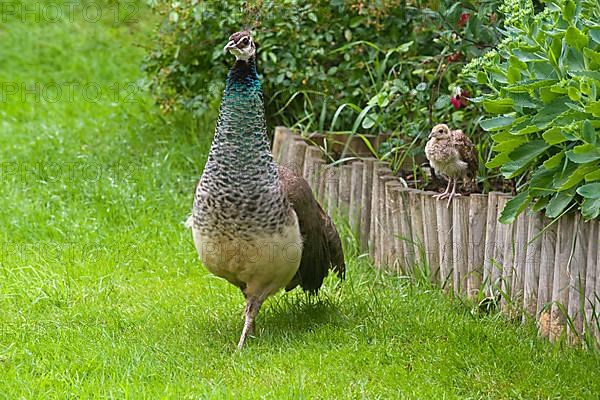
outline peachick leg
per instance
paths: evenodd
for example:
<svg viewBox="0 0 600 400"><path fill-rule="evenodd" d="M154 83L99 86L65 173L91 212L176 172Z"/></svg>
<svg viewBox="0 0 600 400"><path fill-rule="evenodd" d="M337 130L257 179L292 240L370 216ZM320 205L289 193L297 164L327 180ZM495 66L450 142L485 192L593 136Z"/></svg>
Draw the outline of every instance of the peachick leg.
<svg viewBox="0 0 600 400"><path fill-rule="evenodd" d="M446 198L448 195L450 190L450 186L452 181L452 177L448 179L448 184L445 191L444 192L433 196L435 198L439 200L442 199Z"/></svg>
<svg viewBox="0 0 600 400"><path fill-rule="evenodd" d="M447 209L448 208L453 197L461 196L461 194L457 193L456 192L457 178L454 178L453 181L453 188L451 192L448 197Z"/></svg>

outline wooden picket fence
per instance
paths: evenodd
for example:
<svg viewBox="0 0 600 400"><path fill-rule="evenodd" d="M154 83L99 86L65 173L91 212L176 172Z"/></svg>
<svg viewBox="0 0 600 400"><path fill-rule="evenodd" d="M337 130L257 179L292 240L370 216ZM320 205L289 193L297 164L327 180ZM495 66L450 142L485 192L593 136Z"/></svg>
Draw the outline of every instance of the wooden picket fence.
<svg viewBox="0 0 600 400"><path fill-rule="evenodd" d="M510 196L502 193L474 194L454 198L448 208L446 201L438 201L431 196L436 193L407 188L399 178L393 175L387 164L372 158L364 158L334 167L326 163L321 148L315 145L313 140L304 138L283 127L275 129L273 152L276 161L291 168L305 177L319 201L328 212L346 219L364 251L369 253L376 267L402 274L426 274L431 281L448 290L486 302L496 302L506 314L516 318L535 317L541 334L554 340L565 334L575 340L586 332L600 338L600 221L584 222L578 214L568 214L553 223L538 213L522 213L510 226L498 222L499 215Z"/></svg>

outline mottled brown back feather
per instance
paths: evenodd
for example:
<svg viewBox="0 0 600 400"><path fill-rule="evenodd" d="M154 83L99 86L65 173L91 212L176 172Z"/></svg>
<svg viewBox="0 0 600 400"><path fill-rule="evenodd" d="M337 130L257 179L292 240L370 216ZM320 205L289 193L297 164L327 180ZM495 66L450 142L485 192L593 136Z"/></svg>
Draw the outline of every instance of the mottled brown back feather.
<svg viewBox="0 0 600 400"><path fill-rule="evenodd" d="M464 134L462 130L451 130L450 134L452 141L456 149L459 151L460 157L463 161L467 162L470 175L473 177L477 176L478 165L478 161L477 152L475 147L471 140Z"/></svg>
<svg viewBox="0 0 600 400"><path fill-rule="evenodd" d="M304 178L285 167L279 165L279 174L284 192L297 215L303 240L303 251L299 270L285 290L290 290L299 285L306 291L313 293L317 292L321 286L330 269L336 272L342 280L345 273L345 265L342 247L339 235L331 219L325 212L313 196L310 186Z"/></svg>

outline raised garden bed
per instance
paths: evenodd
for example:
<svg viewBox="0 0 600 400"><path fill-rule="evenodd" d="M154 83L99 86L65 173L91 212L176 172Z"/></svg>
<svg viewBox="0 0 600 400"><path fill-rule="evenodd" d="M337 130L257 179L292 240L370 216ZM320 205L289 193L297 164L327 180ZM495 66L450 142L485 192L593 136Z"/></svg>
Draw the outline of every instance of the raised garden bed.
<svg viewBox="0 0 600 400"><path fill-rule="evenodd" d="M596 221L585 222L578 214L567 214L554 223L539 214L522 213L510 226L497 222L500 213L511 196L503 193L475 194L454 198L448 208L445 201L438 201L431 196L437 193L408 188L402 180L393 175L387 164L368 157L335 166L328 165L321 150L313 139L301 137L286 128L278 127L275 132L273 154L278 163L289 166L306 178L320 202L330 213L347 219L363 250L369 253L377 267L403 274L427 274L431 281L455 293L498 304L504 312L513 317L535 316L542 335L555 339L567 332L572 339L584 332L591 333L600 339L598 328L600 313L600 223Z"/></svg>

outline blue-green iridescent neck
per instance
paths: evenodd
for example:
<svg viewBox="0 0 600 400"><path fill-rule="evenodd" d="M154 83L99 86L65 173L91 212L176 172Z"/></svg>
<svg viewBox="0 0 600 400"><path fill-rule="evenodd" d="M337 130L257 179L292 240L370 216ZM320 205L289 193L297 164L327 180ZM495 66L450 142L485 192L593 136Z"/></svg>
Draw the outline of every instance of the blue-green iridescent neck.
<svg viewBox="0 0 600 400"><path fill-rule="evenodd" d="M253 92L256 91L261 92L261 85L256 68L255 56L246 61L237 60L234 65L230 70L226 80L225 97L233 92L237 92L240 90L249 90Z"/></svg>
<svg viewBox="0 0 600 400"><path fill-rule="evenodd" d="M218 169L243 174L249 173L249 165L257 166L263 173L273 175L276 168L270 150L270 142L267 135L263 98L260 81L257 72L254 58L247 61L237 60L228 74L215 134L207 165L213 166Z"/></svg>

